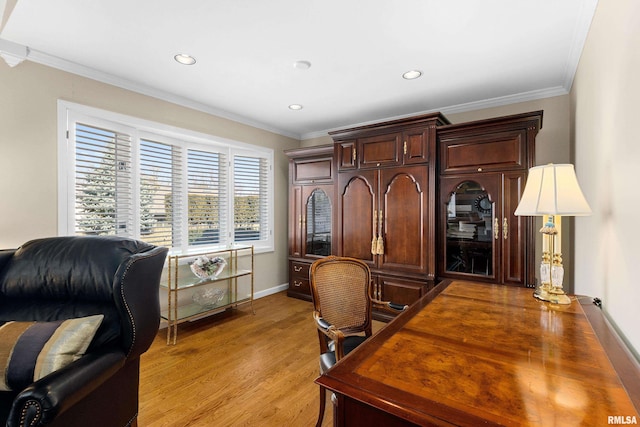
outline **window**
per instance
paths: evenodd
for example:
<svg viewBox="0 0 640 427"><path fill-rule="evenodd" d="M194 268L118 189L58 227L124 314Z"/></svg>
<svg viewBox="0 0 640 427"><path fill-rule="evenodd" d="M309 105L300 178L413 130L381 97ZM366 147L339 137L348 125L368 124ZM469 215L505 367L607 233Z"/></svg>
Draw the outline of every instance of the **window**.
<svg viewBox="0 0 640 427"><path fill-rule="evenodd" d="M60 141L59 146L60 234L93 235L121 235L168 247L175 251L186 251L194 248L217 247L235 243L254 244L257 251L273 250L273 175L272 171L273 153L270 149L221 139L117 114L60 101L59 106Z"/></svg>

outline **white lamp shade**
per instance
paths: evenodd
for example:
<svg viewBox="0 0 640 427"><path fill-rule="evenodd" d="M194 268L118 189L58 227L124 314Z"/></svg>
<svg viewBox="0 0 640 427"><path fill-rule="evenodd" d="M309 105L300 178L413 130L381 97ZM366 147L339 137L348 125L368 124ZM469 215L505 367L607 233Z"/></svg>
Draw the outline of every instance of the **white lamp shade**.
<svg viewBox="0 0 640 427"><path fill-rule="evenodd" d="M591 210L581 190L572 164L550 164L530 168L523 194L519 204L515 211L515 215L524 216L557 215L566 216L579 216L591 214Z"/></svg>

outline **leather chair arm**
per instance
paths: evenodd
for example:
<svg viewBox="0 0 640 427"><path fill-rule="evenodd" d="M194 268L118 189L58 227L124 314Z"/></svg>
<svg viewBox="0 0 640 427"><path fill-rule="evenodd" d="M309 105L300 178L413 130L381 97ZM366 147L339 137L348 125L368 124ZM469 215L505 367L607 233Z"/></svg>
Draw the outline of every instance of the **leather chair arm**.
<svg viewBox="0 0 640 427"><path fill-rule="evenodd" d="M127 358L132 359L137 357L146 351L154 340L158 330L160 319L160 308L158 295L162 269L165 262L168 249L163 247L154 247L150 250L132 255L128 262L121 264L116 274L114 293L119 311L123 314L122 325L123 341L127 354Z"/></svg>
<svg viewBox="0 0 640 427"><path fill-rule="evenodd" d="M391 302L377 300L373 299L372 303L374 307L382 311L386 312L390 314L396 315L402 312L408 308L408 305L403 305Z"/></svg>
<svg viewBox="0 0 640 427"><path fill-rule="evenodd" d="M11 427L42 426L48 423L93 391L124 366L126 359L125 354L119 350L114 350L109 352L89 354L59 370L52 373L35 382L17 395L10 411L6 426Z"/></svg>
<svg viewBox="0 0 640 427"><path fill-rule="evenodd" d="M345 334L341 330L337 329L323 318L319 314L316 310L313 315L318 331L323 334L331 341L333 341L335 348L336 359L339 360L344 356L343 344L345 339ZM322 343L321 348L324 352L327 349L322 349Z"/></svg>

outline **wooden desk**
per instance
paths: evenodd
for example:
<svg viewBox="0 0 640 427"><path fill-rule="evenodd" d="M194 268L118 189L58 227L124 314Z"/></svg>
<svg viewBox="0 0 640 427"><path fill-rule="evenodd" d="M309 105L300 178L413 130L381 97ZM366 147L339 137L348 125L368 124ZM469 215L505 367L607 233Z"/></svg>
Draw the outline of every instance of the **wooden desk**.
<svg viewBox="0 0 640 427"><path fill-rule="evenodd" d="M633 417L640 425L640 370L611 331L598 307L587 297L574 299L570 306L555 306L533 299L531 289L458 281L445 281L365 343L315 381L336 392L337 404L334 419L337 426L460 425L464 426L519 425L542 426L604 426L614 423L608 417Z"/></svg>

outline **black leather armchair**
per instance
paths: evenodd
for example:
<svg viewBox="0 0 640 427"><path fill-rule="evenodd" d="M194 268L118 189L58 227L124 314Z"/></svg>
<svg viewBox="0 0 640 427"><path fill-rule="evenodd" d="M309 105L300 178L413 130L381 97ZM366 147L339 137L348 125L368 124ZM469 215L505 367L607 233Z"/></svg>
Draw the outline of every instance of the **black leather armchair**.
<svg viewBox="0 0 640 427"><path fill-rule="evenodd" d="M120 237L54 237L30 241L17 249L0 251L0 323L10 321L32 321L45 322L103 314L104 318L84 356L64 367L41 378L22 390L0 391L0 425L13 426L72 426L112 427L137 425L139 374L139 356L149 348L157 333L160 316L158 288L167 249Z"/></svg>

